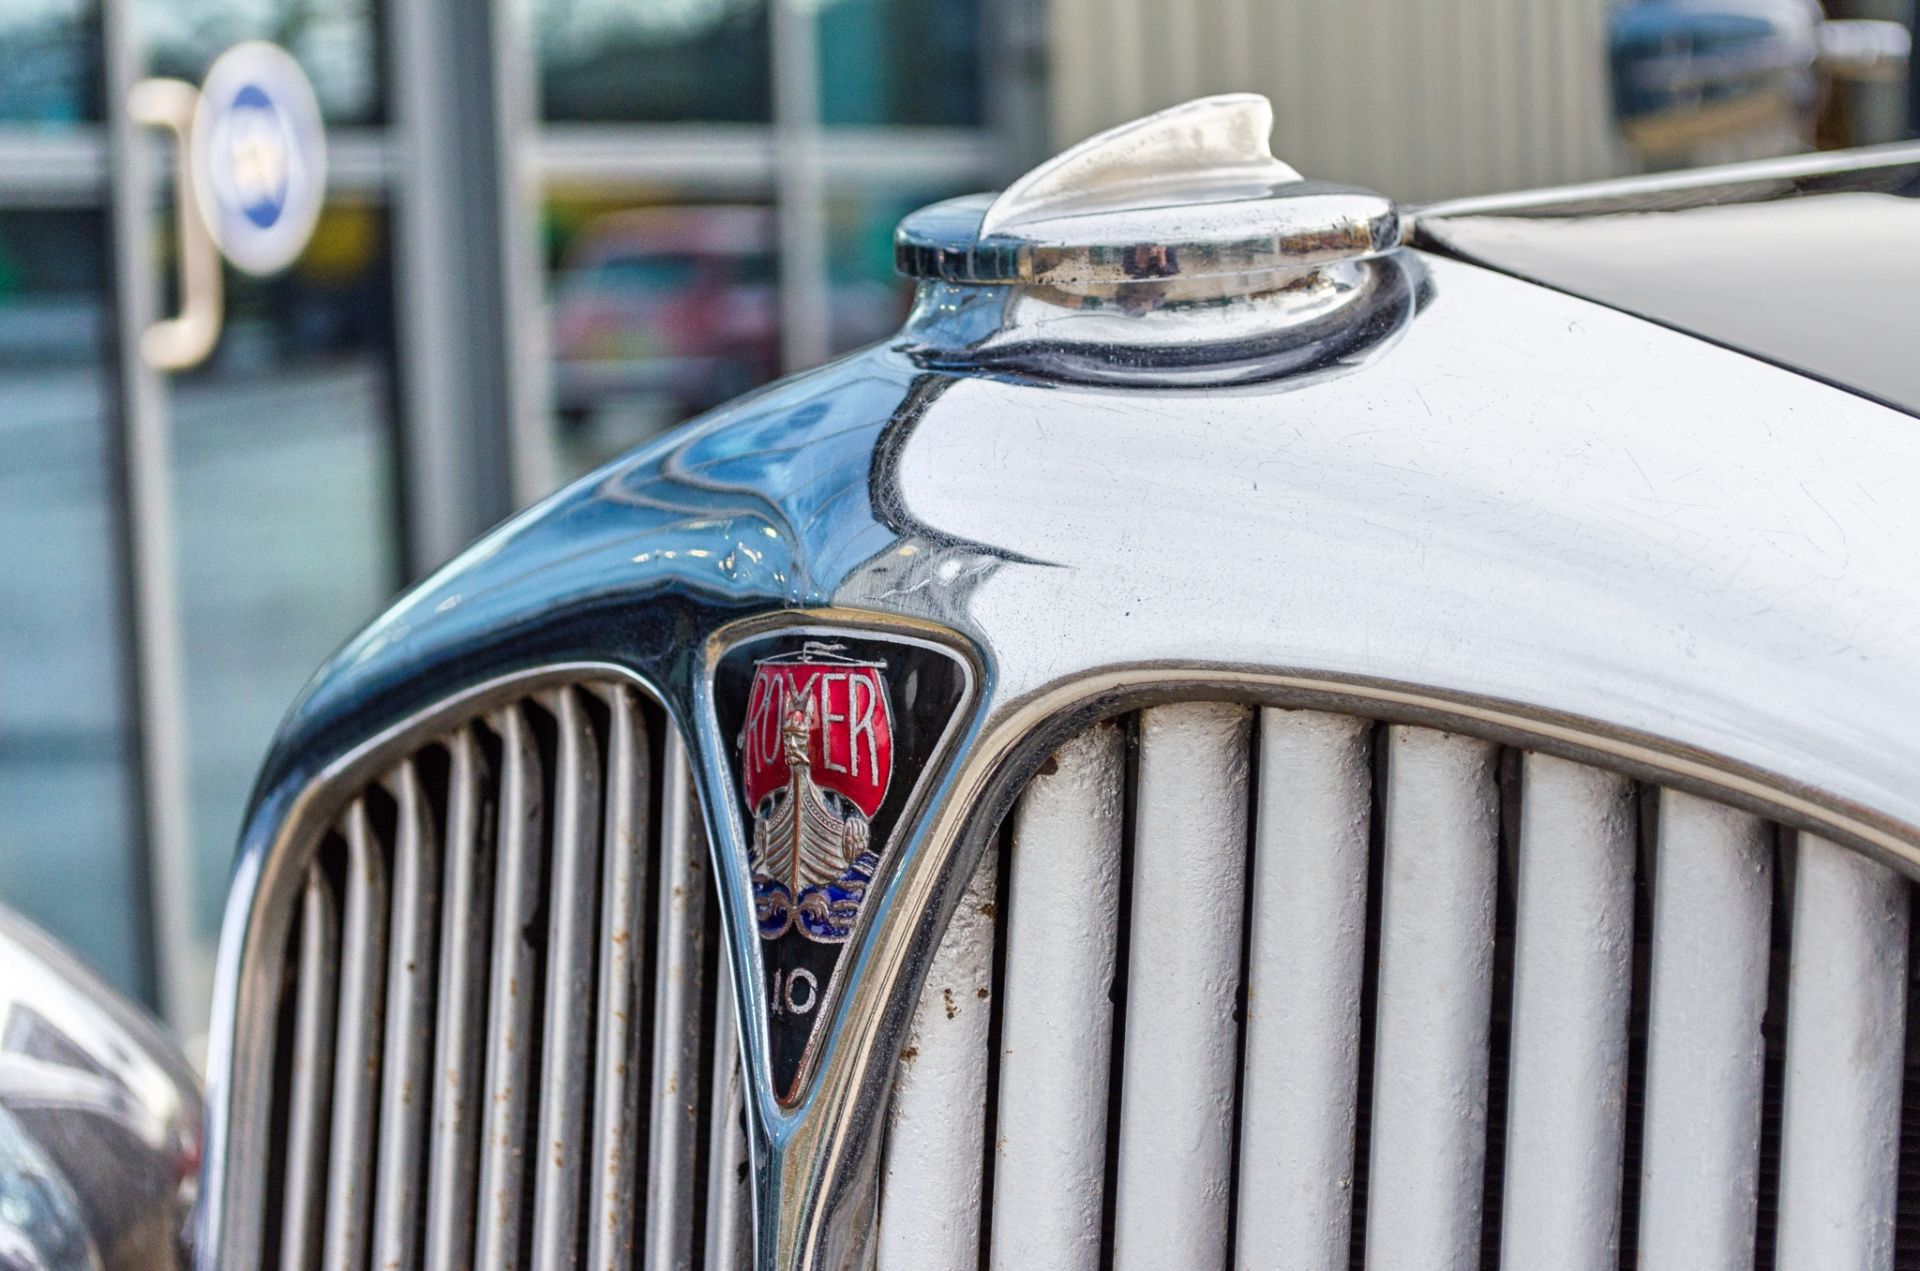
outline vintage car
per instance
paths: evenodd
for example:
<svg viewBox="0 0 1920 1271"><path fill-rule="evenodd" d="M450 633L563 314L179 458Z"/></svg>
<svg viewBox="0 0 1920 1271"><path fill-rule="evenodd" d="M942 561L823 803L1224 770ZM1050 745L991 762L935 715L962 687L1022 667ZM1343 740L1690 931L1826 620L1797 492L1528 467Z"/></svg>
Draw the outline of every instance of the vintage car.
<svg viewBox="0 0 1920 1271"><path fill-rule="evenodd" d="M1269 154L1267 102L1241 94L1195 101L1091 139L993 195L931 206L900 226L897 259L920 293L898 336L713 412L530 508L418 587L337 656L298 703L264 769L241 845L223 940L191 1258L209 1267L1133 1267L1880 1268L1920 1265L1920 1044L1910 910L1920 859L1920 144L1404 210L1376 193L1306 180ZM193 1099L157 1077L136 1087L159 1126L192 1118ZM178 1153L144 1163L142 1197L183 1204Z"/></svg>

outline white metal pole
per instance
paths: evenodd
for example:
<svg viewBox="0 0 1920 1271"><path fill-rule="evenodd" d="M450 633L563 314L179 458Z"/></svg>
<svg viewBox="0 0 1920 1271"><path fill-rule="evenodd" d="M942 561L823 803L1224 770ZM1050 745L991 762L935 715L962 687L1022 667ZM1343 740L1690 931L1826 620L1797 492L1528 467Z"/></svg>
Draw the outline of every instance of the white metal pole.
<svg viewBox="0 0 1920 1271"><path fill-rule="evenodd" d="M117 403L127 625L131 634L140 811L149 877L155 976L162 1011L173 1026L188 1037L206 1032L210 987L196 970L191 912L191 845L188 794L188 745L179 604L176 589L170 419L165 382L140 356L140 341L156 314L151 204L156 170L149 138L127 111L127 96L144 72L144 54L129 0L103 0L101 13L107 107Z"/></svg>
<svg viewBox="0 0 1920 1271"><path fill-rule="evenodd" d="M818 64L817 5L814 0L772 0L773 103L783 370L791 372L819 364L831 356L831 294L828 263Z"/></svg>

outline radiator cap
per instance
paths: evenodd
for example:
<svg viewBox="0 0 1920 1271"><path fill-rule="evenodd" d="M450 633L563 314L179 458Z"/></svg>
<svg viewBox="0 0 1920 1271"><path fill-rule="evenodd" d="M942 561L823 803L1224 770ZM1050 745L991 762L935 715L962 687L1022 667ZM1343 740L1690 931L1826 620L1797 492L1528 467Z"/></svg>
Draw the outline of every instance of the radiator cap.
<svg viewBox="0 0 1920 1271"><path fill-rule="evenodd" d="M896 231L896 268L910 277L967 283L1079 287L1299 271L1382 255L1400 245L1400 219L1392 199L1361 188L1309 181L1270 153L1272 106L1259 94L1227 94L1190 101L1091 137L1032 170L998 195L966 196L930 206L909 216Z"/></svg>

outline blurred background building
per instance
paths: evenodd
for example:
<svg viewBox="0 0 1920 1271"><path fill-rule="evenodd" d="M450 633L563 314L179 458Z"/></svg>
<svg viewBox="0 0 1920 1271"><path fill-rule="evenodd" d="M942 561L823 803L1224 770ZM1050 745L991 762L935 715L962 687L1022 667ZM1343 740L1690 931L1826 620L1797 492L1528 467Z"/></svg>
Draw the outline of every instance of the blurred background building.
<svg viewBox="0 0 1920 1271"><path fill-rule="evenodd" d="M1833 86L1817 101L1741 101L1720 127L1663 139L1622 121L1608 54L1626 12L1669 0L856 0L6 0L0 15L0 891L191 1035L203 1030L233 843L253 776L279 718L316 666L391 596L506 513L696 412L890 332L909 300L891 271L890 230L923 202L996 185L1056 148L1110 124L1201 93L1254 88L1276 101L1276 152L1310 175L1371 185L1410 201L1618 175L1650 166L1910 136L1917 112L1904 82ZM222 49L251 37L283 44L313 78L331 132L331 194L314 241L290 272L264 282L229 273L226 332L206 365L166 379L138 363L138 330L173 304L166 155L118 107L148 74L198 80ZM1913 21L1908 0L1852 0L1846 15Z"/></svg>

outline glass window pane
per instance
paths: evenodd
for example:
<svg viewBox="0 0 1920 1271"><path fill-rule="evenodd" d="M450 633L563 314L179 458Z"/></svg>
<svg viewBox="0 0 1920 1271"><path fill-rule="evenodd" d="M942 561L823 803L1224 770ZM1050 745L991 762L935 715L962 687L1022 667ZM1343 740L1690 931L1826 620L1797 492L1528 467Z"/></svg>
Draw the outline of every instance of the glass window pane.
<svg viewBox="0 0 1920 1271"><path fill-rule="evenodd" d="M50 929L126 992L150 997L150 970L141 940L146 899L136 885L130 729L120 640L114 482L110 476L105 223L98 213L0 210L0 750L0 900Z"/></svg>
<svg viewBox="0 0 1920 1271"><path fill-rule="evenodd" d="M821 0L819 11L820 86L822 117L827 124L976 125L982 121L982 26L979 0L941 0L931 5L920 0Z"/></svg>
<svg viewBox="0 0 1920 1271"><path fill-rule="evenodd" d="M775 221L772 209L760 204L690 201L675 199L556 196L547 208L554 387L559 447L566 472L582 471L778 375L779 315Z"/></svg>
<svg viewBox="0 0 1920 1271"><path fill-rule="evenodd" d="M64 125L99 119L98 26L96 4L89 0L8 0L0 6L0 122L36 125Z"/></svg>
<svg viewBox="0 0 1920 1271"><path fill-rule="evenodd" d="M913 295L912 283L895 272L893 264L893 232L900 220L917 208L970 191L953 187L905 193L888 190L841 190L827 201L829 249L829 276L832 295L832 349L839 354L890 336L906 317Z"/></svg>
<svg viewBox="0 0 1920 1271"><path fill-rule="evenodd" d="M198 83L216 56L242 40L261 39L283 46L298 60L311 80L326 120L332 123L361 124L379 121L383 116L377 0L128 0L143 26L153 74L180 77Z"/></svg>
<svg viewBox="0 0 1920 1271"><path fill-rule="evenodd" d="M393 310L386 216L379 207L338 201L327 209L305 254L287 274L261 281L228 272L228 322L211 362L176 379L172 391L177 552L190 751L193 922L203 974L209 971L234 850L249 791L275 729L302 686L329 654L382 608L400 580L394 432Z"/></svg>
<svg viewBox="0 0 1920 1271"><path fill-rule="evenodd" d="M766 122L770 117L770 71L767 0L534 0L543 118L554 121L681 122Z"/></svg>

